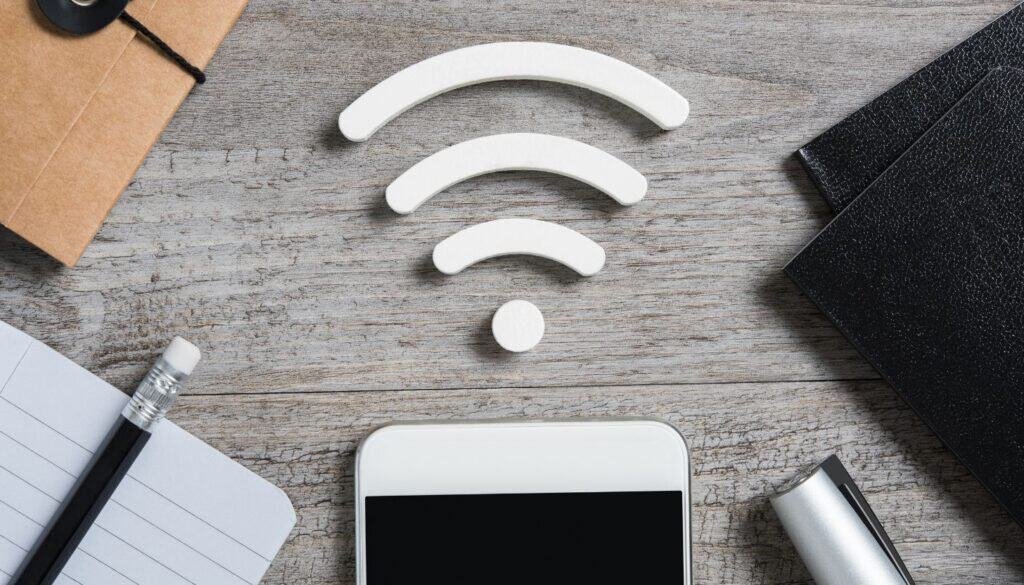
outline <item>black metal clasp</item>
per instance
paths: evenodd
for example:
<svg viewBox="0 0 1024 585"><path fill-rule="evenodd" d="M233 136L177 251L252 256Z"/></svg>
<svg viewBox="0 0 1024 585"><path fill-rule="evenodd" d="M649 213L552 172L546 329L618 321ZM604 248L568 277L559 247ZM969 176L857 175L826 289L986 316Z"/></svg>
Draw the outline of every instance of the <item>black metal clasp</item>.
<svg viewBox="0 0 1024 585"><path fill-rule="evenodd" d="M56 26L72 34L81 35L92 33L103 28L115 20L124 10L129 0L37 0L37 4L45 16Z"/></svg>

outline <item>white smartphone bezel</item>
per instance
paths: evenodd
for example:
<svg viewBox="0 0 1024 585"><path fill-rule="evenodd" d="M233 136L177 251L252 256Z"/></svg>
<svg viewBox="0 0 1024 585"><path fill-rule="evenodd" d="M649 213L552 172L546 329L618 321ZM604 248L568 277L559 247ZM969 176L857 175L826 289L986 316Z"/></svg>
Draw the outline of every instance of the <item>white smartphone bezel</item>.
<svg viewBox="0 0 1024 585"><path fill-rule="evenodd" d="M364 505L366 496L657 491L682 491L685 585L692 583L690 471L689 452L684 439L672 425L644 418L585 421L477 421L454 423L395 423L377 429L358 446L356 461L356 528L357 584L366 585Z"/></svg>

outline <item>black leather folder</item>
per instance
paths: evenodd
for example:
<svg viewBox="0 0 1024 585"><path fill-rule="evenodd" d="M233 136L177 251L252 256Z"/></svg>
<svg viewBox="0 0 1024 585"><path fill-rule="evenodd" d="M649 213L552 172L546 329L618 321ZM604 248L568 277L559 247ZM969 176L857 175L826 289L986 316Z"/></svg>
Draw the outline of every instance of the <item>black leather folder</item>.
<svg viewBox="0 0 1024 585"><path fill-rule="evenodd" d="M1014 517L1024 526L1024 71L1000 67L987 76L857 197L785 267L788 274Z"/></svg>
<svg viewBox="0 0 1024 585"><path fill-rule="evenodd" d="M1014 8L989 25L816 138L798 151L797 156L826 200L836 212L841 211L968 91L994 68L1001 66L1024 68L1024 5Z"/></svg>

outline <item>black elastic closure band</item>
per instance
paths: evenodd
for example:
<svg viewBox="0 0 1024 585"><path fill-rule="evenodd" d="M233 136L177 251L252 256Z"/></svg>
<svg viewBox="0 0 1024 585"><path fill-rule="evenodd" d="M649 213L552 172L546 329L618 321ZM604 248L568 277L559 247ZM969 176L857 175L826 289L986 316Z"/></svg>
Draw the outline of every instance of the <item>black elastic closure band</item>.
<svg viewBox="0 0 1024 585"><path fill-rule="evenodd" d="M151 42L167 56L195 79L198 84L203 84L206 79L205 73L200 69L192 64L151 31L143 24L133 17L126 11L121 11L119 18Z"/></svg>

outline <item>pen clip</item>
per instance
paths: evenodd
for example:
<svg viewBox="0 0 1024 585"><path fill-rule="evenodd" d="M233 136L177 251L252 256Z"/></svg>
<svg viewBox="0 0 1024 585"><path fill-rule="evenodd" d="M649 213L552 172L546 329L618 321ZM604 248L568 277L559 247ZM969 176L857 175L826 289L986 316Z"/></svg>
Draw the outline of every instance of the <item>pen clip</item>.
<svg viewBox="0 0 1024 585"><path fill-rule="evenodd" d="M904 563L871 507L846 469L836 455L832 455L819 466L842 494L864 523L892 563L900 575L908 585L915 585Z"/></svg>

